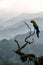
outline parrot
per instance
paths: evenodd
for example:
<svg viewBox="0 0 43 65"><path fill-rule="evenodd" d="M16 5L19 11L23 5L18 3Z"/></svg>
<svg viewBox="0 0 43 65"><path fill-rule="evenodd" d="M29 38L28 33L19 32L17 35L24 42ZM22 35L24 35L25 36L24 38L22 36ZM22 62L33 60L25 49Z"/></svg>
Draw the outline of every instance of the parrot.
<svg viewBox="0 0 43 65"><path fill-rule="evenodd" d="M39 39L39 34L40 32L39 27L35 21L33 20L31 20L31 24L32 23L35 30L36 30L36 34Z"/></svg>

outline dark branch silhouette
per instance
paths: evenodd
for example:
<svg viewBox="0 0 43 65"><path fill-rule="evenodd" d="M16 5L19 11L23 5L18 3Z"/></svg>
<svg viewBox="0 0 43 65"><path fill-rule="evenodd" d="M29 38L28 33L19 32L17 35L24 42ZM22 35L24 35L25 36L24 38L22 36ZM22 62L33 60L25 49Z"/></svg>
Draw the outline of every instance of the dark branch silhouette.
<svg viewBox="0 0 43 65"><path fill-rule="evenodd" d="M29 30L30 28L30 33L25 39L25 43L20 49L20 46L17 40L15 38L15 42L16 42L18 46L18 50L16 51L20 51L28 44L30 44L34 42L34 40L33 38L31 42L26 40L31 37L31 36L35 34L35 29L34 31L31 35L31 29L27 23L25 23L27 26Z"/></svg>
<svg viewBox="0 0 43 65"><path fill-rule="evenodd" d="M29 57L31 55L34 57L35 56L31 54L27 54L26 54L20 51L28 44L30 44L34 42L34 40L33 38L31 42L26 40L31 37L31 36L35 34L35 29L33 33L31 33L31 29L27 23L25 23L30 31L30 33L25 39L25 44L24 45L20 47L20 46L17 40L15 39L16 44L17 42L18 48L15 52L13 49L14 52L21 56L21 59L24 60L22 58L26 58L27 61L27 57Z"/></svg>
<svg viewBox="0 0 43 65"><path fill-rule="evenodd" d="M35 56L34 54L26 54L23 52L20 51L28 44L30 44L34 42L34 39L31 40L33 41L28 41L26 40L35 34L35 29L33 33L32 33L31 29L27 23L25 23L30 31L30 33L25 39L25 44L24 45L20 47L20 46L17 40L15 39L16 44L17 42L18 48L16 51L12 50L14 52L19 55L22 62L26 62L28 57L29 60L27 61L33 61L35 65L43 65L41 63L43 62L39 60L41 59L40 58Z"/></svg>
<svg viewBox="0 0 43 65"><path fill-rule="evenodd" d="M15 39L16 44L17 42L18 48L19 50L20 48L20 46L17 40Z"/></svg>

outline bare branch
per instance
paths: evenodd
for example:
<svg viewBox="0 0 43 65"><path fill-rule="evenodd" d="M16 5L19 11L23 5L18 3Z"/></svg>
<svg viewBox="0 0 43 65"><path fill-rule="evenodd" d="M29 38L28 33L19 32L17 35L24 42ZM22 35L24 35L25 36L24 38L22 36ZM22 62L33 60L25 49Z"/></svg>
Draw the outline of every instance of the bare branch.
<svg viewBox="0 0 43 65"><path fill-rule="evenodd" d="M20 49L20 46L17 40L14 41L16 42L18 46L18 50L15 51L20 51L29 43L30 44L34 42L34 40L33 38L31 42L26 40L31 36L34 35L35 31L31 34L31 29L27 23L25 23L27 26L29 30L30 28L30 35L25 38L25 42L26 42Z"/></svg>
<svg viewBox="0 0 43 65"><path fill-rule="evenodd" d="M31 59L35 57L33 54L26 54L20 51L28 44L30 44L34 42L34 40L33 38L31 42L26 40L31 37L33 34L34 36L35 30L34 31L31 35L31 29L27 23L25 21L25 23L30 31L30 33L25 39L25 44L24 45L20 47L20 46L17 40L15 39L16 44L17 42L18 48L15 52L13 49L14 52L20 56L21 56L21 60L24 61L28 60L27 59L27 58L31 58Z"/></svg>
<svg viewBox="0 0 43 65"><path fill-rule="evenodd" d="M30 44L34 42L34 40L33 38L31 42L26 40L31 36L34 35L35 31L34 32L25 38L25 42L26 42L20 49L20 46L17 40L15 41L17 44L19 48L17 48L19 49L15 51L20 51L29 43ZM31 29L27 23L25 23L28 27L30 29L30 33L31 33Z"/></svg>
<svg viewBox="0 0 43 65"><path fill-rule="evenodd" d="M29 28L31 32L31 29L27 23L25 22L24 22L26 26L27 24L28 30Z"/></svg>
<svg viewBox="0 0 43 65"><path fill-rule="evenodd" d="M35 64L36 65L43 65L42 63L43 61L41 61L41 59L33 54L26 54L23 52L20 51L28 44L30 44L34 42L34 40L33 38L31 42L27 40L29 38L35 34L35 29L33 33L31 33L32 32L30 27L29 26L26 22L24 22L27 26L29 30L30 30L30 34L25 38L25 44L24 45L20 47L20 46L17 40L15 39L16 44L17 42L18 48L16 51L12 50L14 52L19 55L22 62L28 61L27 60L28 57L29 61L33 61Z"/></svg>
<svg viewBox="0 0 43 65"><path fill-rule="evenodd" d="M27 25L28 29L30 29L30 32L29 37L28 35L25 39L25 42L29 43L30 44L32 43L28 41L27 40L27 39L35 34L35 29L34 31L31 35L31 29L27 23L25 22L23 22ZM33 40L34 42L34 39Z"/></svg>
<svg viewBox="0 0 43 65"><path fill-rule="evenodd" d="M19 50L20 48L20 46L17 40L15 39L16 44L17 42L18 48Z"/></svg>

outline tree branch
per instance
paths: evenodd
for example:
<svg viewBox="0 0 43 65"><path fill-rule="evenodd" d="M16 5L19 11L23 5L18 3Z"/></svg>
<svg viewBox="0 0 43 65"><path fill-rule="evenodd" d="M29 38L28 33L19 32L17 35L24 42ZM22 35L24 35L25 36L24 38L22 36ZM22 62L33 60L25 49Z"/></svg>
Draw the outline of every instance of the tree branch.
<svg viewBox="0 0 43 65"><path fill-rule="evenodd" d="M15 39L16 44L17 42L18 48L15 52L13 49L14 52L20 56L20 58L23 62L27 60L27 58L31 58L32 60L36 58L34 54L26 54L20 51L28 44L30 44L34 42L34 40L33 38L31 42L26 40L35 34L35 29L33 33L31 33L31 29L27 23L25 23L30 31L30 33L25 39L25 44L24 45L20 47L20 46L17 40Z"/></svg>
<svg viewBox="0 0 43 65"><path fill-rule="evenodd" d="M21 51L27 44L30 44L34 42L34 40L33 38L31 42L26 40L31 36L34 35L35 31L31 34L31 29L27 23L25 23L27 26L29 30L30 28L30 35L25 38L25 43L22 47L21 45L21 49L20 46L17 40L15 39L16 44L17 42L18 48L15 52L17 53Z"/></svg>
<svg viewBox="0 0 43 65"><path fill-rule="evenodd" d="M26 54L23 52L20 51L28 44L30 44L34 42L34 40L33 38L31 42L26 40L35 34L35 29L33 33L31 33L32 32L30 27L29 26L26 22L24 22L27 26L29 30L30 30L30 34L25 38L25 44L24 45L20 47L20 46L17 40L15 39L16 44L17 42L18 49L16 51L12 50L14 52L19 55L22 62L28 61L27 60L28 57L29 61L33 61L35 65L43 65L43 58L41 57L37 57L33 54Z"/></svg>
<svg viewBox="0 0 43 65"><path fill-rule="evenodd" d="M16 44L17 42L18 48L19 50L20 48L20 46L17 40L15 39Z"/></svg>

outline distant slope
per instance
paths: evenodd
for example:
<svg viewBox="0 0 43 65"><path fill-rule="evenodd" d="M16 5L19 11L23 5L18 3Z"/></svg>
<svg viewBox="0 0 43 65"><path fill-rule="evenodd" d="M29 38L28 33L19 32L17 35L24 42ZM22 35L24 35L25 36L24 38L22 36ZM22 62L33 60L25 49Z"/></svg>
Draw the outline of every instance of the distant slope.
<svg viewBox="0 0 43 65"><path fill-rule="evenodd" d="M14 51L17 50L18 47L17 46L16 42L14 41L16 38L19 43L21 47L24 43L25 45L25 40L24 42L25 37L29 35L29 33L24 33L26 34L22 34L15 36L16 37L9 39L11 40L5 40L7 39L0 40L0 58L1 56L0 60L2 58L4 61L8 63L9 62L16 61L20 63L21 63L20 58L18 55L11 51L14 50ZM29 39L27 40L31 41L33 37L35 39L34 43L30 44L27 45L22 51L26 53L32 53L36 55L37 56L43 56L43 31L40 32L40 36L39 40L36 36L36 35Z"/></svg>
<svg viewBox="0 0 43 65"><path fill-rule="evenodd" d="M24 43L25 45L25 40L24 42L25 37L29 35L29 32L28 32L24 34L16 35L15 37L8 40L6 39L0 40L0 61L2 59L4 62L9 63L13 63L13 60L15 64L16 62L19 63L23 63L20 61L20 57L16 54L13 52L11 51L14 50L14 51L17 50L18 47L17 46L16 42L14 41L16 38L19 43L21 47ZM35 39L34 42L35 43L29 44L22 50L22 51L26 53L32 53L36 55L37 56L43 56L43 31L40 31L40 38L39 39L35 36L37 35L35 35L29 39L27 40L31 41L33 37ZM26 65L25 63L24 65ZM28 63L27 65L29 65ZM32 65L32 64L31 63L31 65Z"/></svg>
<svg viewBox="0 0 43 65"><path fill-rule="evenodd" d="M0 39L5 39L3 38L7 39L11 38L17 35L18 34L22 34L28 31L28 29L24 23L20 23L22 24L16 26L15 28L15 26L11 26L4 29L5 30L0 30Z"/></svg>
<svg viewBox="0 0 43 65"><path fill-rule="evenodd" d="M4 26L0 26L0 30L4 30L6 28Z"/></svg>
<svg viewBox="0 0 43 65"><path fill-rule="evenodd" d="M0 39L6 39L4 38L8 39L12 38L17 35L19 34L23 34L27 32L28 32L28 28L27 27L24 23L25 22L27 22L33 31L33 27L31 23L30 24L31 19L25 19L21 21L18 21L20 22L7 27L2 27L4 28L0 30ZM38 18L40 17L36 18L31 18L34 19L36 21L39 27L39 29L43 30L43 18ZM12 18L11 22L13 20Z"/></svg>
<svg viewBox="0 0 43 65"><path fill-rule="evenodd" d="M17 23L21 22L23 20L28 19L39 18L37 17L43 18L43 12L39 12L41 13L32 14L24 13L16 17L14 17L10 19L4 23L2 24L5 26L9 26L14 24Z"/></svg>

